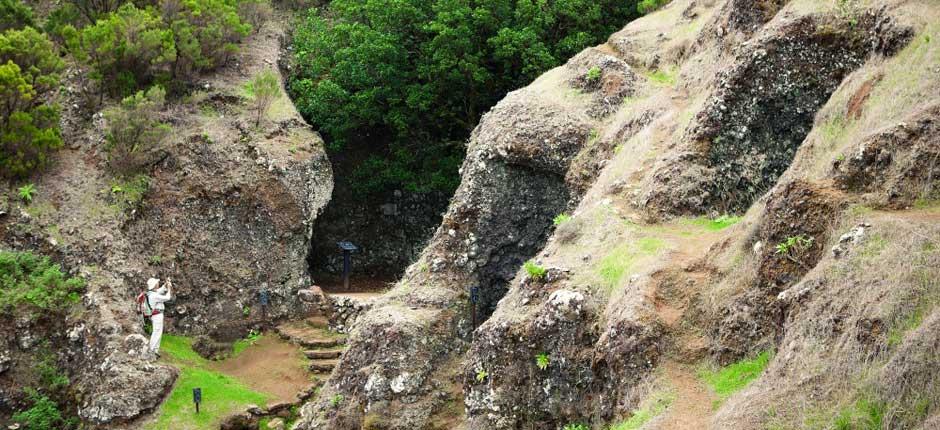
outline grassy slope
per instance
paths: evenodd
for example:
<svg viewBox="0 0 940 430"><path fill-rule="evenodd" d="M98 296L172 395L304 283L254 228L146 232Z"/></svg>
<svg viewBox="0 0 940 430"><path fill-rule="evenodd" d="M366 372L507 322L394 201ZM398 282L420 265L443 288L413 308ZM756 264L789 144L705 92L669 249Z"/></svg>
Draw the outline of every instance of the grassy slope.
<svg viewBox="0 0 940 430"><path fill-rule="evenodd" d="M209 362L193 351L191 347L191 339L179 336L168 335L163 338L162 349L168 362L182 370L173 390L156 415L157 419L145 428L150 429L207 429L217 427L220 420L226 416L243 409L250 404L264 405L270 396L249 389L238 380L207 368ZM196 415L191 393L195 387L202 388L203 400L200 409L200 413Z"/></svg>

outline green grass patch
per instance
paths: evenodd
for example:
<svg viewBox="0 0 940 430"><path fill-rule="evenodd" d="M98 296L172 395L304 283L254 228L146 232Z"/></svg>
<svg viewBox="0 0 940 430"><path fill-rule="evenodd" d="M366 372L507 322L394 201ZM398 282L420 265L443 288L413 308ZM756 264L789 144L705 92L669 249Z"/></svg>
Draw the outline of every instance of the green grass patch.
<svg viewBox="0 0 940 430"><path fill-rule="evenodd" d="M613 426L608 430L633 430L642 428L648 422L665 411L675 400L675 393L664 390L653 394L650 398L643 402L630 418Z"/></svg>
<svg viewBox="0 0 940 430"><path fill-rule="evenodd" d="M660 239L652 237L645 237L640 239L622 244L617 247L600 261L597 267L597 273L601 279L605 287L610 291L619 286L624 278L630 271L638 258L654 254L660 250L665 246L664 242Z"/></svg>
<svg viewBox="0 0 940 430"><path fill-rule="evenodd" d="M675 67L667 69L660 69L652 71L646 77L652 82L658 85L667 86L672 86L676 84L678 75L678 71Z"/></svg>
<svg viewBox="0 0 940 430"><path fill-rule="evenodd" d="M201 356L192 349L192 339L188 337L182 336L165 334L162 338L160 351L165 355L174 360L179 361L181 365L202 366L209 364L209 361Z"/></svg>
<svg viewBox="0 0 940 430"><path fill-rule="evenodd" d="M769 363L772 356L771 351L765 351L753 358L742 360L715 371L709 370L704 370L700 372L699 376L719 397L722 402L736 392L744 388L760 376Z"/></svg>
<svg viewBox="0 0 940 430"><path fill-rule="evenodd" d="M887 406L884 402L872 400L868 398L863 398L850 405L839 410L832 423L833 430L882 430Z"/></svg>
<svg viewBox="0 0 940 430"><path fill-rule="evenodd" d="M188 367L184 366L171 394L159 410L157 420L150 425L148 429L204 429L217 427L220 420L226 416L238 411L249 404L265 405L269 396L250 390L232 377L198 367ZM200 413L196 415L192 397L193 388L202 388L203 400L200 406Z"/></svg>
<svg viewBox="0 0 940 430"><path fill-rule="evenodd" d="M742 217L738 216L733 216L723 215L716 218L701 217L688 220L687 223L693 226L709 231L720 231L736 224L742 220Z"/></svg>

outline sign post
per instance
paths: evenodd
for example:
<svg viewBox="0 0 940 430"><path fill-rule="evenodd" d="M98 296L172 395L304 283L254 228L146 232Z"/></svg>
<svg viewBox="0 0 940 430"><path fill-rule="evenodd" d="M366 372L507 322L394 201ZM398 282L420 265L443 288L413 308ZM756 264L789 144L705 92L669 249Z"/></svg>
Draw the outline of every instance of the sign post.
<svg viewBox="0 0 940 430"><path fill-rule="evenodd" d="M358 250L357 246L348 241L342 241L337 243L337 245L343 254L343 279L344 291L349 291L349 278L351 267L351 253Z"/></svg>
<svg viewBox="0 0 940 430"><path fill-rule="evenodd" d="M195 409L197 414L199 413L200 405L200 404L202 400L202 395L201 388L194 388L193 391L193 400L195 405Z"/></svg>

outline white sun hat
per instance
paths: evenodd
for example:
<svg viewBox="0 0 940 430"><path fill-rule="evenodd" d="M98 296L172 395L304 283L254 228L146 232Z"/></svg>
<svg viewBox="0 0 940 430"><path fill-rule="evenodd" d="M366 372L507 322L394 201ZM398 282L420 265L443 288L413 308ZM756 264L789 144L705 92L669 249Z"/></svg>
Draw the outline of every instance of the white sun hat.
<svg viewBox="0 0 940 430"><path fill-rule="evenodd" d="M158 287L159 283L159 279L155 278L152 278L148 279L147 284L148 290L153 290Z"/></svg>

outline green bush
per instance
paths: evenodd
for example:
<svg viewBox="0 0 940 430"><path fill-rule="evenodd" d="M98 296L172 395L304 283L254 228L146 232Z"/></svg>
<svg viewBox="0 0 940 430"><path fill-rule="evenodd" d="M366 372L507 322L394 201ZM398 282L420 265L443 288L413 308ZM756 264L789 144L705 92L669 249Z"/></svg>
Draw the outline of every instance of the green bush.
<svg viewBox="0 0 940 430"><path fill-rule="evenodd" d="M251 107L255 114L255 126L260 125L261 121L273 102L281 95L280 80L277 74L271 70L266 70L261 72L250 80L245 86L245 90L251 99Z"/></svg>
<svg viewBox="0 0 940 430"><path fill-rule="evenodd" d="M173 76L186 77L202 70L209 70L222 64L238 50L238 43L251 32L251 26L242 22L237 12L238 3L233 0L162 0L161 5L164 11L163 18L171 31L177 53L177 58L173 65Z"/></svg>
<svg viewBox="0 0 940 430"><path fill-rule="evenodd" d="M26 430L66 430L78 427L75 419L65 419L62 414L57 403L46 396L32 389L27 388L26 391L31 407L23 411L16 412L12 417L12 420L23 425Z"/></svg>
<svg viewBox="0 0 940 430"><path fill-rule="evenodd" d="M238 5L238 14L243 22L251 26L252 30L256 33L261 28L264 23L270 19L273 13L273 8L268 0L241 0Z"/></svg>
<svg viewBox="0 0 940 430"><path fill-rule="evenodd" d="M0 34L0 101L0 134L0 176L9 178L24 177L45 165L51 151L62 146L58 122L59 115L58 106L46 102L59 83L63 62L58 56L54 47L47 37L30 27L19 30L8 30Z"/></svg>
<svg viewBox="0 0 940 430"><path fill-rule="evenodd" d="M334 152L349 144L367 147L376 155L359 165L353 179L360 191L381 191L395 186L421 191L451 191L457 186L457 168L464 152L463 143L481 116L510 90L523 86L548 69L558 65L587 46L598 44L637 15L636 0L618 1L499 0L483 2L420 0L333 0L322 13L314 9L294 31L296 73L289 82L289 90L300 112L325 135Z"/></svg>
<svg viewBox="0 0 940 430"><path fill-rule="evenodd" d="M67 0L87 21L89 23L93 23L107 15L115 11L123 4L123 0Z"/></svg>
<svg viewBox="0 0 940 430"><path fill-rule="evenodd" d="M70 30L74 33L74 28L80 28L84 27L86 23L86 19L79 10L73 3L62 3L61 5L50 12L43 24L43 29L50 38L59 44L63 46L67 44L66 36Z"/></svg>
<svg viewBox="0 0 940 430"><path fill-rule="evenodd" d="M154 11L139 9L130 2L119 8L116 12L98 20L95 24L84 28L81 32L69 37L73 55L77 58L88 62L92 69L91 77L100 82L103 88L114 94L124 95L133 93L136 89L151 83L157 74L166 69L177 60L177 48L174 44L174 33L166 28L162 20Z"/></svg>
<svg viewBox="0 0 940 430"><path fill-rule="evenodd" d="M28 252L0 251L0 314L10 314L19 308L30 308L42 311L60 311L80 301L80 293L84 287L84 282L81 278L69 277L63 273L59 265L52 263L48 257L40 256Z"/></svg>
<svg viewBox="0 0 940 430"><path fill-rule="evenodd" d="M33 14L32 9L20 0L0 0L0 32L10 29L21 29L28 26L34 26Z"/></svg>
<svg viewBox="0 0 940 430"><path fill-rule="evenodd" d="M171 132L170 126L159 121L159 115L165 105L165 91L160 86L154 86L145 92L141 91L122 100L120 105L105 111L104 116L107 121L106 149L109 155L109 166L115 171L124 175L132 175L141 171L153 158L153 149L157 148Z"/></svg>

